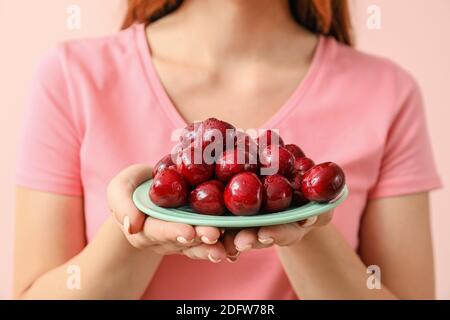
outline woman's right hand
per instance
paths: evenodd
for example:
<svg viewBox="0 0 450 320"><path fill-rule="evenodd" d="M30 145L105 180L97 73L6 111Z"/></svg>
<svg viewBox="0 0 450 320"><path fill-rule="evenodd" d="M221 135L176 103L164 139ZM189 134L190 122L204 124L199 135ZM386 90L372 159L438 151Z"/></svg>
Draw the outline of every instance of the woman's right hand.
<svg viewBox="0 0 450 320"><path fill-rule="evenodd" d="M112 179L108 186L107 195L109 208L131 245L136 248L150 248L156 253L160 255L183 254L193 259L209 259L211 262L218 263L226 258L226 251L221 241L218 241L221 235L221 231L214 227L194 226L178 223L167 222L147 216L137 209L132 200L132 195L137 186L152 177L152 168L144 165L134 165L125 169Z"/></svg>

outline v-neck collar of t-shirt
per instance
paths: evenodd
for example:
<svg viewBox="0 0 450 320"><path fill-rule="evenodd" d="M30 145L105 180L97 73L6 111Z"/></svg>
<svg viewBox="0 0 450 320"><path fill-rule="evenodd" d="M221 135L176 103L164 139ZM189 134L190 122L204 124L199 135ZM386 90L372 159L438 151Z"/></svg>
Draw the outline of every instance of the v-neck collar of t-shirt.
<svg viewBox="0 0 450 320"><path fill-rule="evenodd" d="M159 76L156 68L153 62L151 50L147 37L145 24L139 24L135 26L135 38L140 57L143 64L143 68L149 82L149 85L155 96L159 104L176 128L182 128L187 126L187 122L183 118L169 96ZM290 113L292 109L300 105L308 91L308 89L324 68L327 59L330 54L328 48L330 40L327 37L320 35L311 63L307 72L294 91L288 99L278 110L260 129L269 129L274 128Z"/></svg>

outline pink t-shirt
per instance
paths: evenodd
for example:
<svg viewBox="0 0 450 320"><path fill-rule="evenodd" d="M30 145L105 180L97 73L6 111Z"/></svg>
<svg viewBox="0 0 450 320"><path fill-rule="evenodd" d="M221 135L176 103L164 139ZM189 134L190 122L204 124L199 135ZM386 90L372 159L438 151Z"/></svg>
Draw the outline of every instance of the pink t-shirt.
<svg viewBox="0 0 450 320"><path fill-rule="evenodd" d="M44 191L84 197L86 233L90 242L109 214L105 193L108 182L121 170L134 163L153 164L170 150L172 130L186 126L164 89L153 66L143 25L136 25L115 35L98 39L78 40L60 44L43 57L31 86L23 140L20 148L17 175L17 185ZM360 219L367 200L431 190L440 186L427 133L421 96L417 84L408 73L389 61L365 54L343 45L330 38L321 37L309 72L290 98L262 128L278 128L284 140L301 146L316 162L335 161L345 169L350 197L335 211L334 222L352 248L357 248ZM237 264L223 262L216 265L206 261L194 261L182 256L165 256L143 298L149 299L296 299L274 248L263 250L254 250L241 256Z"/></svg>

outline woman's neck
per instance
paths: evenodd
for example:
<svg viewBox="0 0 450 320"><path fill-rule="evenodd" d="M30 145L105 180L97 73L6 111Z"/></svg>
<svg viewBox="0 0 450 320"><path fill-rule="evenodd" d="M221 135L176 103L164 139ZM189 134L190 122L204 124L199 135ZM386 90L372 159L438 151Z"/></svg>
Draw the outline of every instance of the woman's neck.
<svg viewBox="0 0 450 320"><path fill-rule="evenodd" d="M305 54L309 53L311 41L315 40L313 36L298 25L294 20L290 11L288 0L185 0L178 10L155 23L155 28L164 31L167 44L170 40L170 46L165 46L167 50L160 46L161 56L176 58L173 53L177 51L179 55L198 56L202 64L215 65L219 63L223 64L230 60L234 63L239 61L260 60L268 58L272 59L282 59L283 53L288 47L293 49L293 41L297 40L303 36L305 40ZM173 41L175 37L179 41ZM303 52L297 52L300 56Z"/></svg>

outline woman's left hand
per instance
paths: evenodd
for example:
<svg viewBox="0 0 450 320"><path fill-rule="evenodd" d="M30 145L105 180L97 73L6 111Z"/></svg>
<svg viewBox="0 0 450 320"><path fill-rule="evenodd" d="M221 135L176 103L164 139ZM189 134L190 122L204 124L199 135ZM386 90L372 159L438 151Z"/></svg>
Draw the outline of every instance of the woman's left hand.
<svg viewBox="0 0 450 320"><path fill-rule="evenodd" d="M227 260L234 263L237 259L240 253L248 251L251 249L258 249L267 248L273 245L284 246L291 246L297 243L309 232L314 228L326 225L332 220L333 212L331 211L305 220L293 223L280 225L255 228L249 228L236 231L227 230L223 236L222 241L227 252Z"/></svg>

